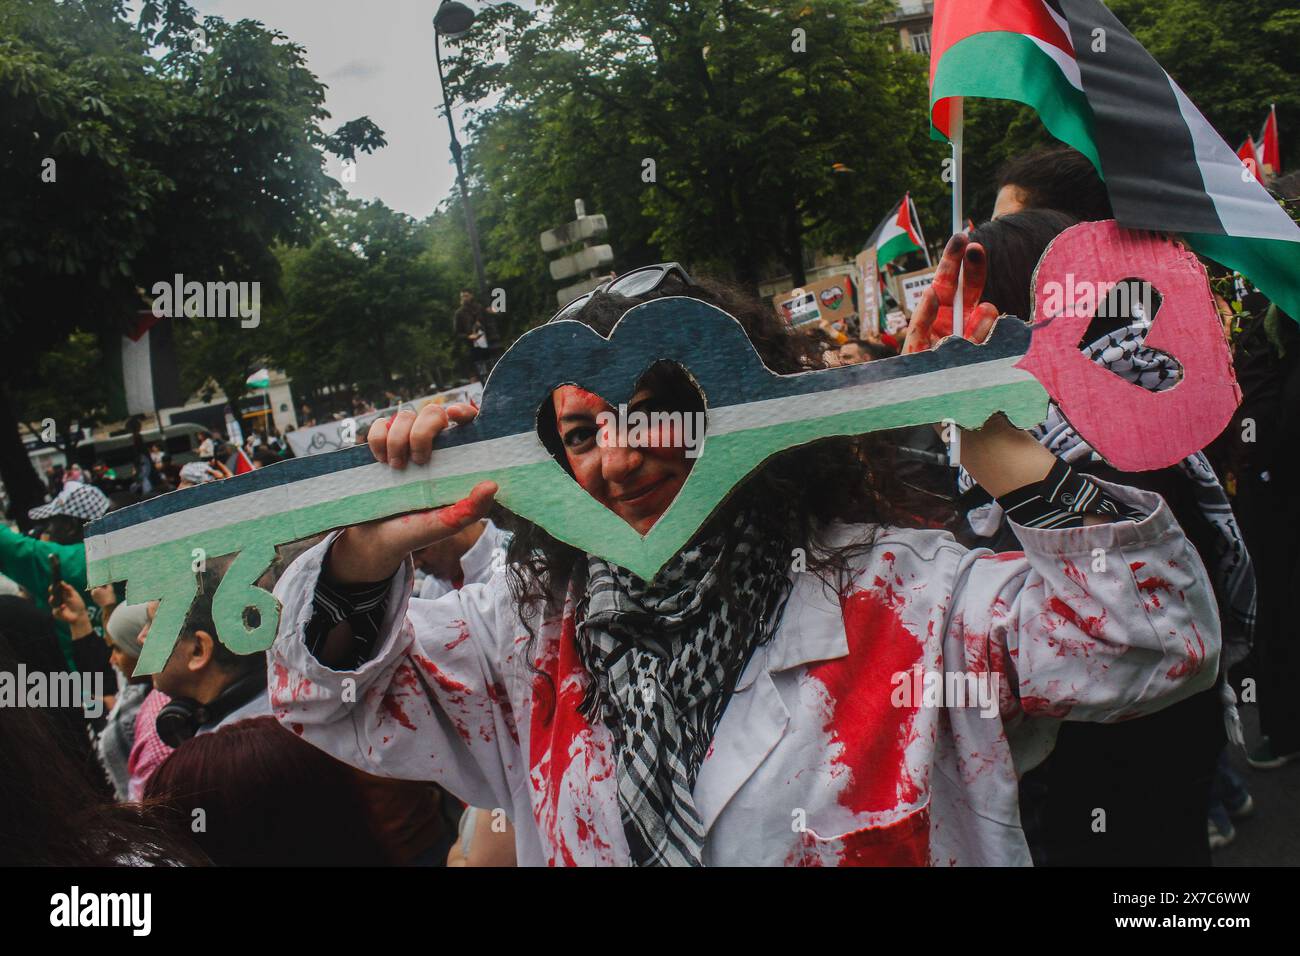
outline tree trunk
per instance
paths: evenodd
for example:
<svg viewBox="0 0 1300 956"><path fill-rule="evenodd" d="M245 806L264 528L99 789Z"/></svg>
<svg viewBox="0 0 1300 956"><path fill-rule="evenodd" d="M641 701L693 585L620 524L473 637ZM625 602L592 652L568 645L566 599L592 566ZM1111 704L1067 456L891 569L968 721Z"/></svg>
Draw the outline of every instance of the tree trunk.
<svg viewBox="0 0 1300 956"><path fill-rule="evenodd" d="M26 531L34 524L28 517L28 510L44 502L47 488L28 457L18 430L18 420L6 388L0 385L0 479L3 483L10 502L8 516L17 522L21 530Z"/></svg>
<svg viewBox="0 0 1300 956"><path fill-rule="evenodd" d="M800 216L797 211L790 211L785 219L785 242L781 243L781 256L790 272L790 280L798 290L807 282L807 273L803 272L803 235L800 226Z"/></svg>

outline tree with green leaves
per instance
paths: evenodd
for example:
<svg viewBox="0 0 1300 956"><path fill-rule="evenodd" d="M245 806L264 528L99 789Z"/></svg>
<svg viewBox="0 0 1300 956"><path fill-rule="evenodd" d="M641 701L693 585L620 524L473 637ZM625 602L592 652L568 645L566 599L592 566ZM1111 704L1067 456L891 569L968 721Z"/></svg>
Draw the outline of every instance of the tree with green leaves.
<svg viewBox="0 0 1300 956"><path fill-rule="evenodd" d="M47 417L41 408L16 408L19 397L38 395L42 376L54 373L39 358L78 332L117 336L147 302L143 291L179 272L197 281L258 281L266 299L278 294L279 268L274 244L310 241L339 185L324 172L327 151L347 157L385 145L381 131L363 117L325 133L324 87L306 67L304 49L257 22L199 18L182 0L147 0L133 20L124 0L11 0L0 7L0 140L5 144L0 182L0 335L19 346L0 353L0 475L12 500L11 513L25 524L27 508L43 499L43 488L26 457L17 428L18 420ZM239 332L251 339L268 335L265 324ZM218 337L237 334L214 324L233 320L206 319Z"/></svg>
<svg viewBox="0 0 1300 956"><path fill-rule="evenodd" d="M880 215L909 190L927 209L944 202L943 148L928 139L926 58L899 49L897 31L881 22L893 4L876 0L756 3L743 0L707 0L686 5L663 0L544 2L534 11L507 2L484 9L451 60L450 82L457 98L478 105L468 157L478 193L474 196L494 278L527 287L517 298L544 318L555 302L536 234L569 218L575 197L610 218L610 239L622 267L662 257L682 260L700 271L733 277L751 288L776 267L803 281L806 253L815 250L855 253Z"/></svg>
<svg viewBox="0 0 1300 956"><path fill-rule="evenodd" d="M450 385L453 342L450 320L456 288L435 265L428 226L378 203L340 203L315 241L307 247L281 250L284 297L272 308L267 320L273 331L272 353L302 396L314 400L323 389L358 391L380 404L391 391L423 392L432 384Z"/></svg>

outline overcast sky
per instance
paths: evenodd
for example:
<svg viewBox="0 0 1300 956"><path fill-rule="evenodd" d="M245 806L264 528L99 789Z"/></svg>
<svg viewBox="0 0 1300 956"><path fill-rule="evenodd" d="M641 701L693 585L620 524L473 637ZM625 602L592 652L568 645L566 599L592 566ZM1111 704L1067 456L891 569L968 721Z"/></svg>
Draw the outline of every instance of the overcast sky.
<svg viewBox="0 0 1300 956"><path fill-rule="evenodd" d="M345 121L367 114L385 133L389 145L373 154L358 153L356 182L343 184L353 197L379 200L398 210L420 218L429 215L454 187L455 177L445 120L434 111L441 102L434 59L432 19L437 0L189 0L201 15L218 15L228 20L256 19L280 31L306 48L309 68L327 85L326 107L332 115L324 126L328 133ZM338 159L330 156L330 174L339 179ZM463 116L456 111L457 129L463 140Z"/></svg>

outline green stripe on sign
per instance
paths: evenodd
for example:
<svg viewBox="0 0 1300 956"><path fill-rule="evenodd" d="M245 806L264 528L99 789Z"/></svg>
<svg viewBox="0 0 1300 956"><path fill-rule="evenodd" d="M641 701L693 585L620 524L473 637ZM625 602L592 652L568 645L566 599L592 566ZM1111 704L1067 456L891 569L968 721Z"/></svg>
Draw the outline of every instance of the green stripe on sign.
<svg viewBox="0 0 1300 956"><path fill-rule="evenodd" d="M828 437L856 435L950 419L965 428L977 428L999 410L1020 428L1038 424L1047 409L1048 392L1026 372L1007 370L1002 381L984 387L908 399L906 378L891 384L902 400L890 404L705 437L700 456L676 500L645 538L583 490L557 463L551 460L432 482L411 483L245 521L94 562L89 572L92 584L127 579L129 603L163 599L135 673L156 673L166 662L196 593L195 548L206 560L240 551L213 598L213 617L220 641L238 653L250 653L271 646L278 625L279 607L255 583L274 559L274 547L328 530L407 511L435 507L461 499L478 482L490 478L499 484L498 502L522 518L544 524L555 537L583 551L598 554L648 580L682 548L740 482L767 459L787 449ZM250 605L259 611L256 628L241 612Z"/></svg>
<svg viewBox="0 0 1300 956"><path fill-rule="evenodd" d="M948 97L966 97L1006 99L1024 103L1037 111L1044 125L1052 135L1083 153L1100 171L1101 163L1091 132L1092 114L1084 93L1070 83L1055 61L1032 40L1022 34L991 32L973 35L957 43L946 52L937 65L931 93L931 104ZM932 139L945 139L942 133L932 127Z"/></svg>

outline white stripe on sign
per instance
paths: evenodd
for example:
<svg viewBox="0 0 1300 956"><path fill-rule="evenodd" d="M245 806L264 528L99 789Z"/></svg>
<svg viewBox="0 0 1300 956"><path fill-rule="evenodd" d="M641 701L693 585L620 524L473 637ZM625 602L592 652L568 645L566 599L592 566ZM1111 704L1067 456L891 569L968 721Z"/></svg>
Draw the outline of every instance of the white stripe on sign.
<svg viewBox="0 0 1300 956"><path fill-rule="evenodd" d="M939 397L949 393L996 387L1006 384L1036 380L1030 373L1013 367L1023 356L1013 356L981 363L937 370L894 380L872 382L831 390L729 406L709 412L708 434L722 435L754 428L822 418L841 413L887 407L913 401Z"/></svg>
<svg viewBox="0 0 1300 956"><path fill-rule="evenodd" d="M285 513L355 495L397 487L409 483L436 480L549 460L550 455L535 433L523 433L459 446L435 455L427 466L410 466L400 471L378 462L287 483L177 512L106 534L85 539L87 561L97 561L126 554L141 548L180 540L197 533L236 524L263 515Z"/></svg>
<svg viewBox="0 0 1300 956"><path fill-rule="evenodd" d="M524 433L466 445L434 455L430 465L397 471L378 462L257 491L164 516L104 535L93 536L85 541L88 562L98 561L192 536L201 529L209 530L236 524L262 514L277 514L418 481L428 481L550 460L550 455L535 433ZM830 390L724 407L708 412L708 434L719 435L939 397L949 393L990 388L1018 382L1034 381L1033 375L1014 367L1020 355L980 363L938 370L893 380L871 382Z"/></svg>

